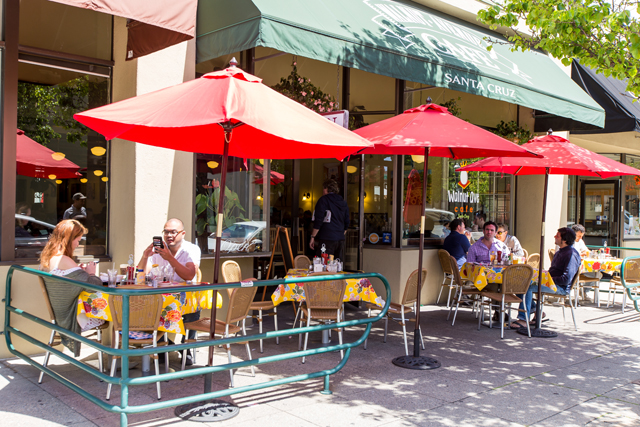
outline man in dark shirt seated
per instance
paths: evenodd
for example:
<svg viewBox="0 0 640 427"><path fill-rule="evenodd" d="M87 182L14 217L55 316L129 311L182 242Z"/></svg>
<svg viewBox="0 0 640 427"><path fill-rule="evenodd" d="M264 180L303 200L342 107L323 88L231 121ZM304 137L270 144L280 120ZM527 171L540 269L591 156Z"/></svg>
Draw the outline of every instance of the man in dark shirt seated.
<svg viewBox="0 0 640 427"><path fill-rule="evenodd" d="M449 225L451 232L445 239L443 245L443 249L456 259L459 269L466 261L466 256L470 246L469 240L465 234L465 225L461 219L454 219Z"/></svg>
<svg viewBox="0 0 640 427"><path fill-rule="evenodd" d="M576 237L576 233L570 228L564 227L559 229L555 236L555 242L560 248L555 254L550 268L549 273L555 284L557 289L555 291L545 286L542 287L542 292L547 293L554 293L560 295L567 295L570 291L570 287L574 277L578 273L581 262L580 253L573 247ZM537 306L532 297L534 293L538 293L538 285L533 285L529 287L524 299L524 305L522 302L519 308L524 309L525 303L528 310L529 315L534 314ZM519 312L517 321L510 326L517 328L526 327L526 317L524 312Z"/></svg>

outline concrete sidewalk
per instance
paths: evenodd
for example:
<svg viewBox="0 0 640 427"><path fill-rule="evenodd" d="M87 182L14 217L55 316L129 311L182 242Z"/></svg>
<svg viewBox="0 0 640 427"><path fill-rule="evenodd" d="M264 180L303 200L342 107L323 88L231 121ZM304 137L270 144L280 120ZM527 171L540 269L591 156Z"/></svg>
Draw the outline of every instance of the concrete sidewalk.
<svg viewBox="0 0 640 427"><path fill-rule="evenodd" d="M415 371L394 367L390 359L404 354L401 327L390 321L388 343L382 343L383 322L374 325L367 350L356 347L343 370L331 377L332 396L321 395L322 380L309 381L236 395L227 398L241 408L238 417L210 425L239 426L249 425L274 426L492 426L572 426L593 425L640 426L640 349L639 314L630 307L622 314L619 305L609 309L589 305L577 308L578 332L574 331L569 308L565 325L560 307L544 307L550 321L544 324L561 335L553 339L531 339L508 330L501 341L499 329L477 328L477 321L469 309L461 309L454 327L446 319L448 310L443 307L423 307L423 328L427 349L423 354L437 358L443 367L432 371ZM40 385L36 384L39 371L16 359L0 362L0 418L5 426L119 426L119 416L102 410L49 377ZM247 367L235 373L236 386L334 367L339 361L339 353L310 357L304 365L299 359L256 367L256 378ZM131 426L196 426L200 424L175 418L172 408L128 417ZM104 399L106 385L53 357L50 364L85 389ZM202 392L204 380L200 377L161 383L163 399ZM156 402L155 384L131 389L130 405ZM296 350L298 336L293 336L277 345L271 340L265 342L265 355ZM228 388L228 372L215 375L215 388ZM282 308L281 328L293 319L289 308ZM247 358L244 346L234 346L231 353L239 359ZM96 354L85 350L81 359L97 366ZM170 365L179 370L180 357L172 352ZM226 354L216 349L216 363L226 363ZM346 341L359 337L358 331L346 331ZM353 309L346 311L349 319L365 313ZM119 387L115 388L110 402L119 403ZM252 346L254 359L261 356L255 341ZM200 351L196 362L204 363L206 356ZM265 320L266 327L271 328L271 320Z"/></svg>

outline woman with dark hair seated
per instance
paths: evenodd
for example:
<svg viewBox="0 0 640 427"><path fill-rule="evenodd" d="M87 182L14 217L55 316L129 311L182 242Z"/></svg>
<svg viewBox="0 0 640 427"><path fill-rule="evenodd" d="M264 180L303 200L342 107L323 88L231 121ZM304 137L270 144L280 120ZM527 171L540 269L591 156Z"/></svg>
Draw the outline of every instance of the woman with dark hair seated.
<svg viewBox="0 0 640 427"><path fill-rule="evenodd" d="M76 220L63 220L56 226L40 256L40 269L53 275L63 277L67 279L89 283L93 285L103 285L102 281L95 274L96 267L94 263L80 266L71 258L83 235L87 233L86 228ZM69 283L51 278L45 276L44 281L57 325L78 334L103 324L105 320L88 318L84 315L76 317L78 297L82 291L92 292L92 290L83 288ZM80 343L63 335L61 335L62 343L78 357L80 352Z"/></svg>

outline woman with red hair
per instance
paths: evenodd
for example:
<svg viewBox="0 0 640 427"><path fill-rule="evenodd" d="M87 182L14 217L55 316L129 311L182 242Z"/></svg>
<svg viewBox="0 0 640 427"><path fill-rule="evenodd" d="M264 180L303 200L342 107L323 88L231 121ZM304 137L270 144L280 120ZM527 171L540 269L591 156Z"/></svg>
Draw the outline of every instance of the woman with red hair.
<svg viewBox="0 0 640 427"><path fill-rule="evenodd" d="M53 275L96 285L103 285L102 281L95 275L95 263L79 266L72 258L73 252L78 245L83 235L87 233L87 229L77 220L64 220L57 224L40 256L40 269ZM88 318L84 315L80 318L76 316L78 297L82 291L93 291L69 283L51 278L45 276L44 280L51 305L53 309L57 325L78 334L82 332L99 326L104 320ZM75 356L79 356L80 348L80 343L62 335L62 343L73 352Z"/></svg>

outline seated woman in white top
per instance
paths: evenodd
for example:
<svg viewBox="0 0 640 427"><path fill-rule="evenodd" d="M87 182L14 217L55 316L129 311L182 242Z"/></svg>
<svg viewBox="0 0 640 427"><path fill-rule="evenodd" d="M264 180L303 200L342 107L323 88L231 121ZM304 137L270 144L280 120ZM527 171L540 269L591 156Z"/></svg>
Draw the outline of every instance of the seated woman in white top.
<svg viewBox="0 0 640 427"><path fill-rule="evenodd" d="M103 285L102 281L95 275L96 266L94 262L80 267L71 257L80 240L87 230L78 220L63 220L56 226L40 256L40 269L53 275L73 280L89 283L93 285ZM82 291L93 291L63 281L45 277L44 281L52 308L54 312L56 322L59 326L79 334L83 331L91 329L102 324L104 320L88 318L84 315L82 319L76 317L78 297ZM80 348L79 342L62 335L62 343L73 352L75 356L79 356Z"/></svg>
<svg viewBox="0 0 640 427"><path fill-rule="evenodd" d="M509 248L511 253L516 256L524 256L524 251L520 243L516 237L508 234L508 226L499 222L496 234L496 238L504 243Z"/></svg>

